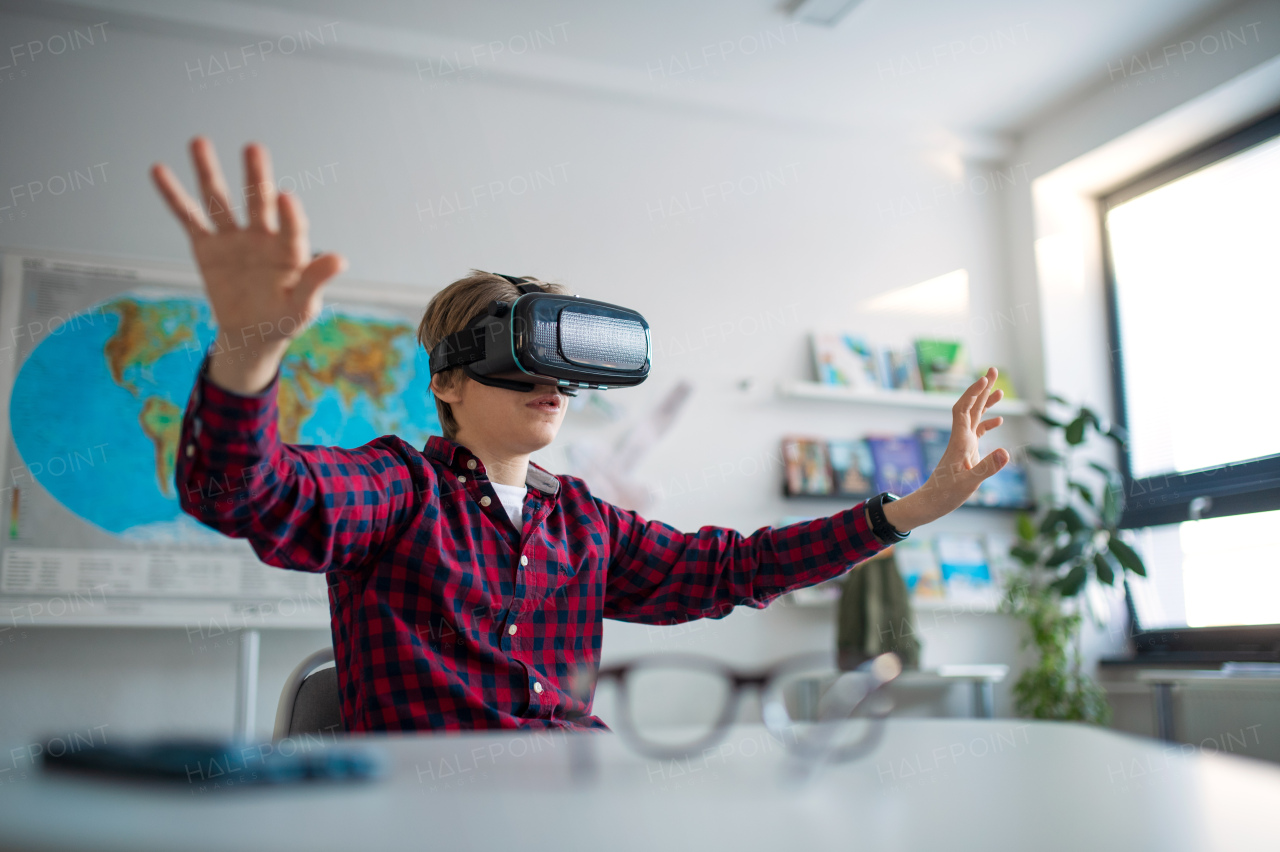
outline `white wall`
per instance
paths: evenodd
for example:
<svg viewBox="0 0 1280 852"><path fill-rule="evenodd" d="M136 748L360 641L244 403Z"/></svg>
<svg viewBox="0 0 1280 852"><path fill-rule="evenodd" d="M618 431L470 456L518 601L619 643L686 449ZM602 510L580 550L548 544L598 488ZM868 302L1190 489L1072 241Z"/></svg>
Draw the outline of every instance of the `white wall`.
<svg viewBox="0 0 1280 852"><path fill-rule="evenodd" d="M680 379L692 379L697 392L671 434L643 465L639 475L667 495L649 514L685 528L716 523L749 530L789 515L833 511L832 504L782 501L776 448L786 432L847 436L941 422L938 418L778 400L769 390L779 378L807 378L806 331L818 324L904 337L923 326L857 310L862 299L959 268L970 270L976 323L961 322L978 360L1007 365L1017 383L1033 393L1039 384L1033 294L1008 288L1004 272L1004 206L999 193L976 180L994 167L906 144L895 132L852 136L663 108L652 102L622 103L539 85L433 84L397 63L364 62L316 47L303 55L262 64L254 76L204 87L188 68L244 41L170 27L146 32L108 23L106 43L31 65L29 74L0 80L1 185L9 187L104 162L107 182L72 195L28 201L0 214L0 246L186 261L186 244L145 178L149 163L164 159L189 176L183 145L196 132L212 135L231 171L236 146L252 138L270 145L279 175L324 172L330 179L299 191L312 222L314 245L348 255L351 278L419 288L424 298L472 266L562 280L583 294L636 307L652 322L658 354L650 382L613 398L635 415L653 404ZM103 725L120 734L168 729L230 731L235 642L199 647L179 631L26 628L2 638L0 745ZM609 624L605 652L611 657L679 646L749 663L833 643L831 612L773 607L679 630ZM925 662L1016 662L1015 630L1002 616L958 616L926 627ZM266 733L284 675L306 652L328 641L327 633L266 632L258 725ZM556 178L535 192L481 198L473 212L438 215L440 197L540 172ZM13 43L68 30L68 21L3 15L0 28ZM943 530L1008 530L1009 517L970 510L938 523ZM610 441L626 425L568 423L561 440ZM705 209L682 214L671 199L704 198ZM768 190L748 191L767 172L774 176ZM733 184L730 198L703 190ZM1006 444L1026 440L1011 423ZM996 315L1021 317L997 328Z"/></svg>

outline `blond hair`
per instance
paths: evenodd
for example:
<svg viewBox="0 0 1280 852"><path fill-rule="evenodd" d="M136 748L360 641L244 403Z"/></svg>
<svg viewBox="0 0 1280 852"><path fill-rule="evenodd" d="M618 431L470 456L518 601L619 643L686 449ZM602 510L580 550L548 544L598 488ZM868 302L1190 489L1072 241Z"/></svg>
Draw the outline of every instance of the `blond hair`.
<svg viewBox="0 0 1280 852"><path fill-rule="evenodd" d="M426 308L418 329L418 340L429 354L444 338L463 330L495 300L511 303L521 294L516 285L496 274L473 269L471 275L453 282L433 296ZM449 405L436 397L435 402L444 437L451 440L456 437L458 425ZM454 367L438 373L440 385L446 388L452 387L465 376L461 367ZM522 282L539 285L547 293L568 294L568 288L524 275Z"/></svg>

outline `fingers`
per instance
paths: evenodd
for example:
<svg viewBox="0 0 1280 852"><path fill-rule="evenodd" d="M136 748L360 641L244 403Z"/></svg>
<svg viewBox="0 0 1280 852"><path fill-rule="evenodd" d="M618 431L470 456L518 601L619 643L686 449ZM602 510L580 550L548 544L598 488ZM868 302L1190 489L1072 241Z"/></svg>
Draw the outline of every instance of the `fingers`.
<svg viewBox="0 0 1280 852"><path fill-rule="evenodd" d="M965 419L966 426L976 401L981 397L987 385L987 377L984 376L975 381L961 396L953 407L953 414L958 418Z"/></svg>
<svg viewBox="0 0 1280 852"><path fill-rule="evenodd" d="M212 143L203 137L197 137L191 141L191 152L199 182L202 198L207 203L209 215L218 231L235 230L238 226L233 215L226 184Z"/></svg>
<svg viewBox="0 0 1280 852"><path fill-rule="evenodd" d="M157 163L151 169L151 177L171 211L192 239L210 234L211 226L196 201L191 198L174 175L165 165Z"/></svg>
<svg viewBox="0 0 1280 852"><path fill-rule="evenodd" d="M985 480L997 473L1007 465L1011 458L1009 452L1003 448L998 448L986 456L971 471L979 481Z"/></svg>
<svg viewBox="0 0 1280 852"><path fill-rule="evenodd" d="M982 380L984 384L973 403L970 412L971 422L976 423L982 416L988 404L988 400L992 393L998 373L995 367L991 367L986 373Z"/></svg>
<svg viewBox="0 0 1280 852"><path fill-rule="evenodd" d="M286 240L292 242L299 240L305 242L308 229L308 221L300 203L292 194L280 192L277 203L280 235Z"/></svg>
<svg viewBox="0 0 1280 852"><path fill-rule="evenodd" d="M248 227L271 233L275 232L277 225L277 217L276 192L269 153L264 146L253 143L245 146L243 154L248 214Z"/></svg>
<svg viewBox="0 0 1280 852"><path fill-rule="evenodd" d="M1000 426L1003 421L1003 417L997 416L997 417L989 419L980 423L975 430L976 436L980 438L990 431Z"/></svg>
<svg viewBox="0 0 1280 852"><path fill-rule="evenodd" d="M297 285L299 298L303 300L309 300L319 288L329 280L347 268L347 262L340 254L328 253L315 258L302 272Z"/></svg>

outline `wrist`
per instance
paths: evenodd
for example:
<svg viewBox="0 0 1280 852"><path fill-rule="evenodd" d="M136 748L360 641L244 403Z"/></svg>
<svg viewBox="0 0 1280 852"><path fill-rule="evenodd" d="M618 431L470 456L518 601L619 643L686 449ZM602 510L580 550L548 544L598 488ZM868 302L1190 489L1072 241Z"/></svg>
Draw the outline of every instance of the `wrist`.
<svg viewBox="0 0 1280 852"><path fill-rule="evenodd" d="M897 500L883 503L882 509L886 521L899 533L906 533L933 520L933 517L928 517L926 512L922 511L921 500L915 491Z"/></svg>
<svg viewBox="0 0 1280 852"><path fill-rule="evenodd" d="M243 396L251 396L262 393L274 380L290 341L286 340L263 344L251 350L241 346L237 350L225 345L226 341L220 337L215 347L210 354L206 376L209 381L226 391Z"/></svg>

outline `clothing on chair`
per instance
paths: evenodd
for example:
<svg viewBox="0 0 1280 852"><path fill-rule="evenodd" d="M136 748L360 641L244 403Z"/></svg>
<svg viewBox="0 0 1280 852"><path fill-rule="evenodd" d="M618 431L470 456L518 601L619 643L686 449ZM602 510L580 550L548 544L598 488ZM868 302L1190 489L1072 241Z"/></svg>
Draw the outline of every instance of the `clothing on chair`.
<svg viewBox="0 0 1280 852"><path fill-rule="evenodd" d="M918 669L920 649L907 587L897 567L891 547L878 556L865 562L846 574L839 603L837 633L837 651L840 668L848 670L881 653L893 652L901 658L904 668L911 670Z"/></svg>

